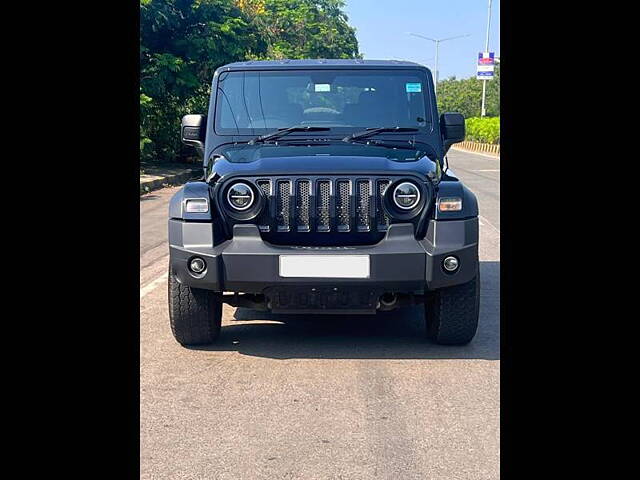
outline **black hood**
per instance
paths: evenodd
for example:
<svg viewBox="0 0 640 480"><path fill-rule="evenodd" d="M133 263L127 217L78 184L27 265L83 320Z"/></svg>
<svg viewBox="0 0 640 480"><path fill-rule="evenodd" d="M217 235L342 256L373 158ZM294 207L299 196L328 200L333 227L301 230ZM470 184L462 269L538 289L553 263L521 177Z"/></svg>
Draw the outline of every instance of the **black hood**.
<svg viewBox="0 0 640 480"><path fill-rule="evenodd" d="M240 149L231 149L221 152L221 156L216 158L211 167L209 177L224 177L231 174L244 176L277 175L330 175L343 174L347 175L370 174L387 175L396 173L409 172L425 175L438 172L437 163L425 155L420 156L416 161L416 151L409 149L388 149L384 148L366 149L354 149L349 152L366 153L370 154L337 154L338 148L313 148L297 147L291 148L283 146L279 148Z"/></svg>
<svg viewBox="0 0 640 480"><path fill-rule="evenodd" d="M323 175L348 174L352 175L363 174L379 174L383 175L410 171L426 175L430 172L436 173L436 163L425 156L416 161L406 162L400 162L382 157L376 157L317 155L312 156L275 157L263 158L251 162L243 163L230 162L225 158L218 158L212 167L212 172L221 177L231 174L248 176L271 175Z"/></svg>

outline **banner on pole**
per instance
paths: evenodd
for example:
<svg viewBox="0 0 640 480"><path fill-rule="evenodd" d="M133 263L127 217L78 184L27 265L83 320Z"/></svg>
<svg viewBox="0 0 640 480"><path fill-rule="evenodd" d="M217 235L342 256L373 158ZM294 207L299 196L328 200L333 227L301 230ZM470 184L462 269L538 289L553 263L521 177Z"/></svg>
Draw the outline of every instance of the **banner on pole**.
<svg viewBox="0 0 640 480"><path fill-rule="evenodd" d="M478 57L477 70L477 74L476 78L479 80L492 80L494 77L494 69L495 63L494 52L479 52Z"/></svg>

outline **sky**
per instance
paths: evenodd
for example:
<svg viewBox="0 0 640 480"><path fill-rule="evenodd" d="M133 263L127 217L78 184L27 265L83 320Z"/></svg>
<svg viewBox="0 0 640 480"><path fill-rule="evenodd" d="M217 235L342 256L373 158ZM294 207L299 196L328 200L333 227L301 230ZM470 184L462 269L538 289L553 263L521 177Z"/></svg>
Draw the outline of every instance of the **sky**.
<svg viewBox="0 0 640 480"><path fill-rule="evenodd" d="M345 12L349 18L349 24L355 28L360 51L365 59L400 60L408 60L426 65L433 70L435 55L435 43L407 34L411 32L437 39L467 34L472 34L468 37L450 40L440 43L439 52L439 78L442 80L454 75L458 78L475 77L478 52L484 51L488 11L488 0L346 0ZM499 58L500 46L499 18L500 0L492 0L489 51L495 52L495 56Z"/></svg>

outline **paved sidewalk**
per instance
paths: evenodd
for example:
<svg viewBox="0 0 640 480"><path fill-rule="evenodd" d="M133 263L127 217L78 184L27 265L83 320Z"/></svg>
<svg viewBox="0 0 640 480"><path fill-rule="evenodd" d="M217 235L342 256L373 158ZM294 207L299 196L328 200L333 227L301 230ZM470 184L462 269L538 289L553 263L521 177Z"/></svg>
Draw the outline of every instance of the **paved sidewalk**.
<svg viewBox="0 0 640 480"><path fill-rule="evenodd" d="M179 164L145 165L141 165L140 184L140 195L163 187L167 185L175 185L184 183L191 179L202 175L202 169L200 164L186 164L183 163Z"/></svg>

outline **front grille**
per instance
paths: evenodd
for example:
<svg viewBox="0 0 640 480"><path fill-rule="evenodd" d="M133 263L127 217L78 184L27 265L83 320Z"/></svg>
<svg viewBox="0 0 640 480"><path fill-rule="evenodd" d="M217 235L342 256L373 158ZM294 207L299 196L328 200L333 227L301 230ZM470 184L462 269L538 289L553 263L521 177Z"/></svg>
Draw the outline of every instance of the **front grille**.
<svg viewBox="0 0 640 480"><path fill-rule="evenodd" d="M227 217L225 228L228 234L232 236L233 226L237 223L254 223L258 228L264 240L277 245L341 246L358 245L372 245L383 239L393 220L385 212L383 205L383 196L387 188L397 178L406 178L406 176L358 176L297 175L291 176L251 177L242 180L252 183L262 195L265 203L257 217L245 220L236 220Z"/></svg>
<svg viewBox="0 0 640 480"><path fill-rule="evenodd" d="M383 178L336 178L316 177L282 178L278 177L270 179L258 179L255 183L264 193L268 202L258 222L261 232L287 233L305 233L309 232L330 233L362 233L387 232L390 222L382 207L382 196L392 180Z"/></svg>

